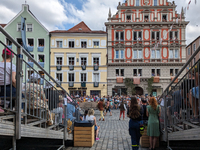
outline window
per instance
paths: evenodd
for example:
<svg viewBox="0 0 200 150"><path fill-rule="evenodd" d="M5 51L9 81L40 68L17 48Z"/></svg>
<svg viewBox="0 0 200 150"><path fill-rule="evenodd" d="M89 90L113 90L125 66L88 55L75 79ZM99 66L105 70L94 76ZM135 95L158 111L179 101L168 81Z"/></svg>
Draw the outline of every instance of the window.
<svg viewBox="0 0 200 150"><path fill-rule="evenodd" d="M167 15L165 14L163 15L162 16L162 20L163 22L167 22Z"/></svg>
<svg viewBox="0 0 200 150"><path fill-rule="evenodd" d="M151 53L151 58L153 58L154 60L155 56L155 50L152 50Z"/></svg>
<svg viewBox="0 0 200 150"><path fill-rule="evenodd" d="M81 65L87 65L87 58L81 58Z"/></svg>
<svg viewBox="0 0 200 150"><path fill-rule="evenodd" d="M6 42L7 46L12 45L12 42L8 39L6 37Z"/></svg>
<svg viewBox="0 0 200 150"><path fill-rule="evenodd" d="M69 73L68 76L68 81L70 82L74 82L75 81L74 78L74 73Z"/></svg>
<svg viewBox="0 0 200 150"><path fill-rule="evenodd" d="M99 73L94 73L93 76L93 82L99 82Z"/></svg>
<svg viewBox="0 0 200 150"><path fill-rule="evenodd" d="M178 74L179 70L180 69L175 69L175 76Z"/></svg>
<svg viewBox="0 0 200 150"><path fill-rule="evenodd" d="M99 41L93 41L93 44L94 48L99 48Z"/></svg>
<svg viewBox="0 0 200 150"><path fill-rule="evenodd" d="M173 33L174 32L170 31L170 40L174 39L173 38Z"/></svg>
<svg viewBox="0 0 200 150"><path fill-rule="evenodd" d="M174 34L174 40L177 40L178 38L178 31L176 31L174 32L175 36Z"/></svg>
<svg viewBox="0 0 200 150"><path fill-rule="evenodd" d="M116 40L120 40L123 41L124 39L124 32L120 32L116 31L115 36Z"/></svg>
<svg viewBox="0 0 200 150"><path fill-rule="evenodd" d="M152 41L153 40L159 40L160 38L160 32L158 31L153 31L151 34Z"/></svg>
<svg viewBox="0 0 200 150"><path fill-rule="evenodd" d="M160 69L156 69L157 73L157 76L160 76Z"/></svg>
<svg viewBox="0 0 200 150"><path fill-rule="evenodd" d="M87 48L87 41L81 41L81 48Z"/></svg>
<svg viewBox="0 0 200 150"><path fill-rule="evenodd" d="M142 40L142 32L140 31L135 31L133 32L134 38L134 40L140 40L138 41Z"/></svg>
<svg viewBox="0 0 200 150"><path fill-rule="evenodd" d="M45 56L41 54L39 54L38 57L38 62L45 62Z"/></svg>
<svg viewBox="0 0 200 150"><path fill-rule="evenodd" d="M133 69L133 75L136 76L137 76L137 69Z"/></svg>
<svg viewBox="0 0 200 150"><path fill-rule="evenodd" d="M157 6L157 0L154 0L154 6Z"/></svg>
<svg viewBox="0 0 200 150"><path fill-rule="evenodd" d="M76 58L72 57L70 57L68 58L69 64L70 65L74 65L74 59Z"/></svg>
<svg viewBox="0 0 200 150"><path fill-rule="evenodd" d="M126 15L126 19L127 21L131 21L131 15L129 14L130 15Z"/></svg>
<svg viewBox="0 0 200 150"><path fill-rule="evenodd" d="M136 6L139 6L139 0L136 0Z"/></svg>
<svg viewBox="0 0 200 150"><path fill-rule="evenodd" d="M116 76L124 76L124 69L116 69Z"/></svg>
<svg viewBox="0 0 200 150"><path fill-rule="evenodd" d="M39 47L44 47L44 39L38 39L38 43Z"/></svg>
<svg viewBox="0 0 200 150"><path fill-rule="evenodd" d="M196 51L196 44L193 44L193 51Z"/></svg>
<svg viewBox="0 0 200 150"><path fill-rule="evenodd" d="M34 46L34 39L28 39L28 46Z"/></svg>
<svg viewBox="0 0 200 150"><path fill-rule="evenodd" d="M188 55L192 54L191 53L190 48L188 48Z"/></svg>
<svg viewBox="0 0 200 150"><path fill-rule="evenodd" d="M124 50L120 50L120 58L123 59L124 59Z"/></svg>
<svg viewBox="0 0 200 150"><path fill-rule="evenodd" d="M81 73L81 82L86 82L86 81L87 77L86 79L87 74L85 73Z"/></svg>
<svg viewBox="0 0 200 150"><path fill-rule="evenodd" d="M137 50L134 50L133 53L133 58L136 59L137 59Z"/></svg>
<svg viewBox="0 0 200 150"><path fill-rule="evenodd" d="M169 50L169 58L174 58L173 54L173 50Z"/></svg>
<svg viewBox="0 0 200 150"><path fill-rule="evenodd" d="M62 57L56 57L57 66L58 65L62 65Z"/></svg>
<svg viewBox="0 0 200 150"><path fill-rule="evenodd" d="M17 42L22 46L23 46L23 43L21 38L17 38Z"/></svg>
<svg viewBox="0 0 200 150"><path fill-rule="evenodd" d="M17 31L21 31L21 23L18 23L17 26Z"/></svg>
<svg viewBox="0 0 200 150"><path fill-rule="evenodd" d="M115 53L115 58L118 59L119 59L119 50L116 50Z"/></svg>
<svg viewBox="0 0 200 150"><path fill-rule="evenodd" d="M144 22L149 22L149 15L144 15Z"/></svg>
<svg viewBox="0 0 200 150"><path fill-rule="evenodd" d="M27 30L28 32L32 32L32 24L27 24Z"/></svg>
<svg viewBox="0 0 200 150"><path fill-rule="evenodd" d="M69 44L69 48L74 48L74 44L75 46L74 41L69 41L68 44Z"/></svg>
<svg viewBox="0 0 200 150"><path fill-rule="evenodd" d="M62 41L56 41L57 47L58 48L62 48Z"/></svg>
<svg viewBox="0 0 200 150"><path fill-rule="evenodd" d="M155 76L155 69L153 69L151 70L152 76Z"/></svg>
<svg viewBox="0 0 200 150"><path fill-rule="evenodd" d="M156 58L159 59L160 57L160 50L156 50Z"/></svg>
<svg viewBox="0 0 200 150"><path fill-rule="evenodd" d="M93 60L93 65L99 65L99 58L98 57L94 57Z"/></svg>
<svg viewBox="0 0 200 150"><path fill-rule="evenodd" d="M142 69L138 69L138 76L142 76Z"/></svg>
<svg viewBox="0 0 200 150"><path fill-rule="evenodd" d="M56 73L56 78L60 81L62 81L62 73Z"/></svg>
<svg viewBox="0 0 200 150"><path fill-rule="evenodd" d="M138 50L138 59L142 59L143 55L142 54L142 50Z"/></svg>
<svg viewBox="0 0 200 150"><path fill-rule="evenodd" d="M124 76L124 69L121 69L120 71L120 75L123 76Z"/></svg>
<svg viewBox="0 0 200 150"><path fill-rule="evenodd" d="M174 69L170 69L170 76L173 76L174 74Z"/></svg>
<svg viewBox="0 0 200 150"><path fill-rule="evenodd" d="M151 58L154 59L156 58L157 59L161 58L160 57L160 50L152 50L151 53Z"/></svg>
<svg viewBox="0 0 200 150"><path fill-rule="evenodd" d="M177 40L179 38L178 35L178 31L170 31L169 36L170 40Z"/></svg>
<svg viewBox="0 0 200 150"><path fill-rule="evenodd" d="M34 60L34 55L32 53L31 55ZM28 57L28 62L33 62L29 59Z"/></svg>
<svg viewBox="0 0 200 150"><path fill-rule="evenodd" d="M175 53L174 57L175 56L174 58L178 58L179 57L178 52L179 52L176 48Z"/></svg>

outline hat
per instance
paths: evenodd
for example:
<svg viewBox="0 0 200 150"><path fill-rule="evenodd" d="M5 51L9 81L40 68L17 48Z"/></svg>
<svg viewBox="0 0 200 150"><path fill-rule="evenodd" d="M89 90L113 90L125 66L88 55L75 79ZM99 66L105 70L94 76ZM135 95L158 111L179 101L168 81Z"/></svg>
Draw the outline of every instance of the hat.
<svg viewBox="0 0 200 150"><path fill-rule="evenodd" d="M47 89L52 88L50 87L54 87L54 83L52 81L48 81L47 83L46 81L46 84L44 88Z"/></svg>
<svg viewBox="0 0 200 150"><path fill-rule="evenodd" d="M30 79L31 81L40 79L42 77L38 74L36 73L32 73L34 74L31 74Z"/></svg>
<svg viewBox="0 0 200 150"><path fill-rule="evenodd" d="M7 55L11 55L11 53L13 57L14 54L12 53L11 52L7 47L6 49L6 53ZM5 54L5 49L3 49L2 54Z"/></svg>

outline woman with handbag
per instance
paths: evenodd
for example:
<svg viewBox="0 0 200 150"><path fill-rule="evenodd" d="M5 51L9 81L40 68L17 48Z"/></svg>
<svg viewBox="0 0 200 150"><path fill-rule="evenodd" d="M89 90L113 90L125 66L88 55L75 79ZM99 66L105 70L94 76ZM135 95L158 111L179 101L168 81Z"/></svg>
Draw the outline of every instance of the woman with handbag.
<svg viewBox="0 0 200 150"><path fill-rule="evenodd" d="M148 120L147 135L150 136L150 148L148 149L152 150L155 150L155 146L158 138L160 136L159 123L159 119L158 119L161 115L161 108L157 103L157 99L156 101L155 97L151 97L149 101L149 104L151 105L147 106L146 116L147 115L149 117Z"/></svg>
<svg viewBox="0 0 200 150"><path fill-rule="evenodd" d="M130 107L127 112L127 117L131 118L130 119L129 124L129 133L131 137L132 145L132 150L138 150L139 148L139 143L141 134L140 133L140 123L142 119L143 113L143 107L142 107L139 105L138 104L136 97L131 97L131 100Z"/></svg>

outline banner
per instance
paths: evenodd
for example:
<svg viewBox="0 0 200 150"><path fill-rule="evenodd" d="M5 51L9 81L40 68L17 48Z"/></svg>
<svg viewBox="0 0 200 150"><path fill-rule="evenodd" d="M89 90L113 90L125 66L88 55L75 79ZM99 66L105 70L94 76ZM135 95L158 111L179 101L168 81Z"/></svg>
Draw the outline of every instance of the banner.
<svg viewBox="0 0 200 150"><path fill-rule="evenodd" d="M26 29L25 18L21 17L21 29L22 43L23 47L28 53L29 52L29 54L31 53L28 51L28 48L26 44Z"/></svg>

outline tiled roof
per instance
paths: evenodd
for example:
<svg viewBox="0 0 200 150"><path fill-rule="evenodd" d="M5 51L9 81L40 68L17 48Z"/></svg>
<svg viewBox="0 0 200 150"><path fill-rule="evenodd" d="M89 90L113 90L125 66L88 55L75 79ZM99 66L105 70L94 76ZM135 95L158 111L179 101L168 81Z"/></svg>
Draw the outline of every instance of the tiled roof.
<svg viewBox="0 0 200 150"><path fill-rule="evenodd" d="M98 31L93 31L95 30L92 31L83 21L81 22L70 29L68 30L56 30L49 32L52 33L94 33L105 34L106 32L100 30Z"/></svg>
<svg viewBox="0 0 200 150"><path fill-rule="evenodd" d="M8 24L0 24L0 26L4 27L3 28Z"/></svg>

